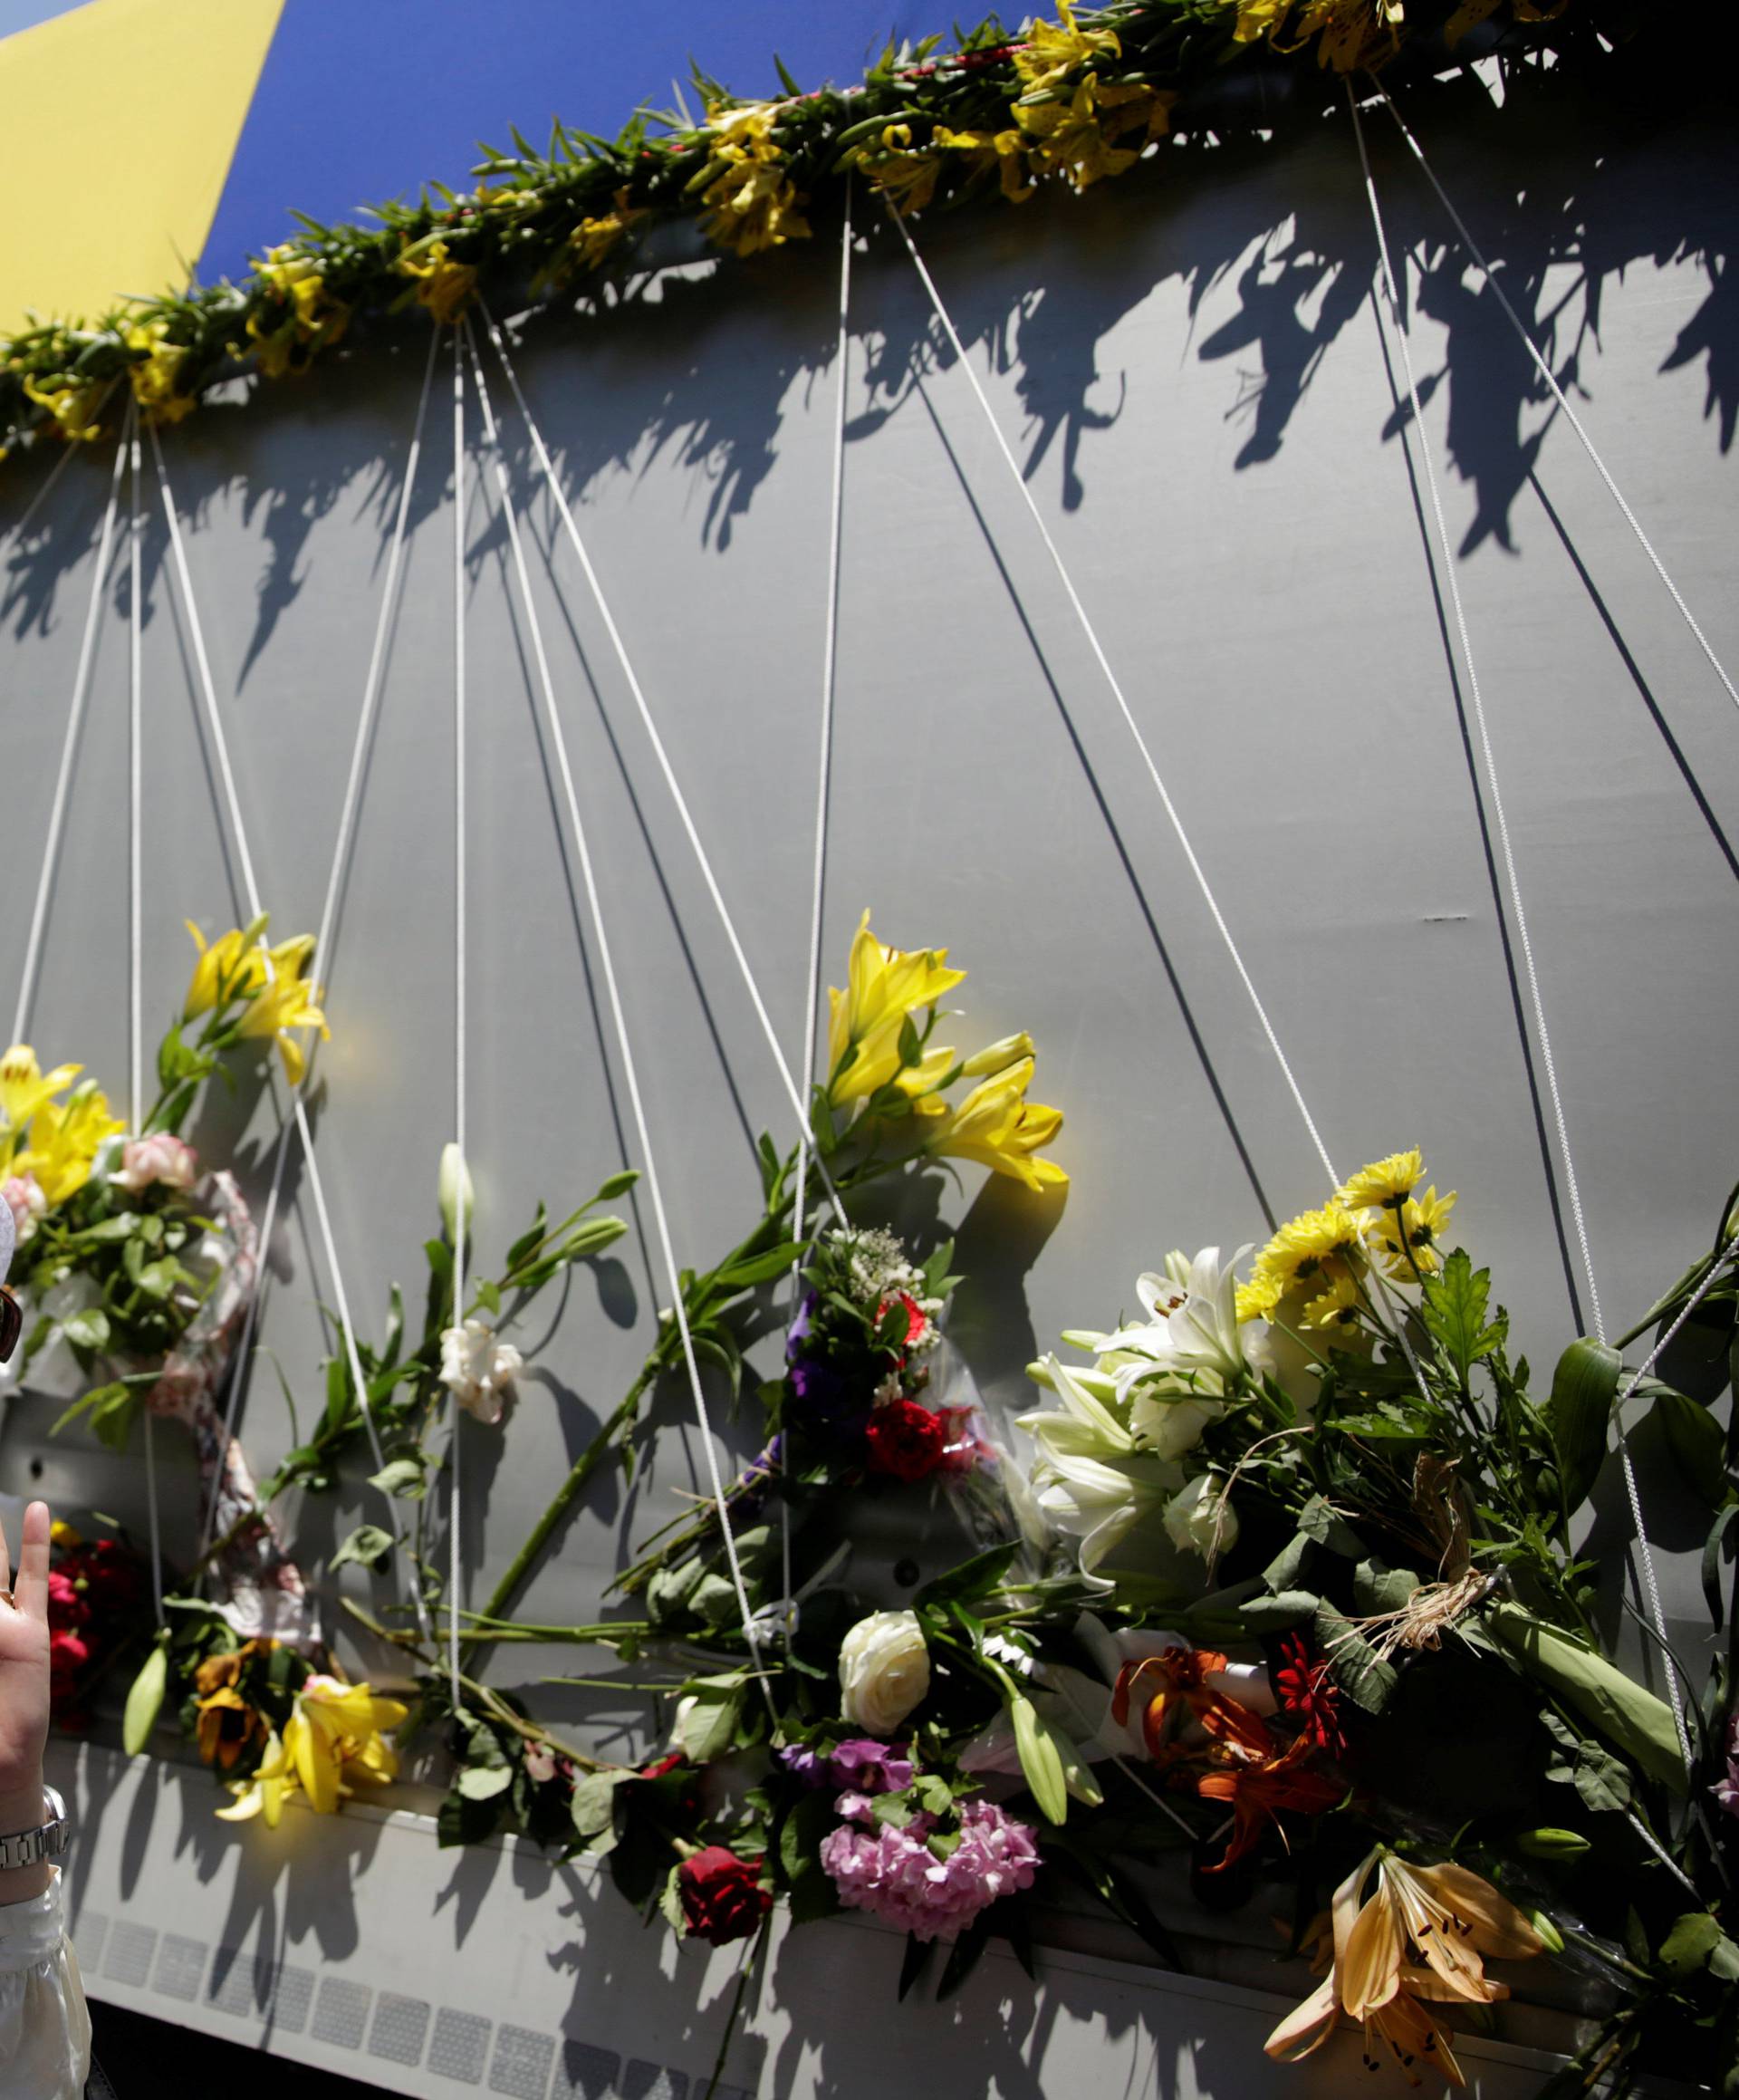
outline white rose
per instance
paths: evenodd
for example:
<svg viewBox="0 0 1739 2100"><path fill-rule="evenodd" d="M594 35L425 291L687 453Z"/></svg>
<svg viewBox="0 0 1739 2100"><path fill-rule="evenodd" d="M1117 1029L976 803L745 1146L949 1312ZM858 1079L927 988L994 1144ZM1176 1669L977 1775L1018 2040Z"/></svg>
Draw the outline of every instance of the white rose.
<svg viewBox="0 0 1739 2100"><path fill-rule="evenodd" d="M120 1170L109 1177L111 1183L135 1194L158 1182L178 1191L191 1189L197 1177L197 1156L193 1148L174 1134L159 1132L140 1139L126 1141L122 1151Z"/></svg>
<svg viewBox="0 0 1739 2100"><path fill-rule="evenodd" d="M471 1317L460 1327L449 1327L442 1333L441 1377L461 1406L485 1423L494 1425L501 1421L505 1400L524 1363L520 1353L512 1345L500 1342L487 1323Z"/></svg>
<svg viewBox="0 0 1739 2100"><path fill-rule="evenodd" d="M877 1738L888 1739L927 1696L930 1684L929 1656L920 1624L914 1612L904 1610L872 1614L852 1628L842 1643L840 1661L842 1717Z"/></svg>
<svg viewBox="0 0 1739 2100"><path fill-rule="evenodd" d="M1223 1476L1210 1471L1195 1478L1166 1505L1162 1518L1168 1536L1178 1550L1197 1552L1206 1558L1225 1552L1235 1543L1239 1529L1237 1517L1225 1492L1226 1483Z"/></svg>

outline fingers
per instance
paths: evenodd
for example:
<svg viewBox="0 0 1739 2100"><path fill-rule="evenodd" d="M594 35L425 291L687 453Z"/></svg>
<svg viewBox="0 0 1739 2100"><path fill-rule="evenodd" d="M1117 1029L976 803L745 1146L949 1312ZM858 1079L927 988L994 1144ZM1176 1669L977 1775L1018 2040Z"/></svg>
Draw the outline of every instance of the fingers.
<svg viewBox="0 0 1739 2100"><path fill-rule="evenodd" d="M51 1519L48 1506L40 1500L30 1503L24 1516L17 1575L14 1590L14 1604L24 1616L46 1625L47 1618Z"/></svg>

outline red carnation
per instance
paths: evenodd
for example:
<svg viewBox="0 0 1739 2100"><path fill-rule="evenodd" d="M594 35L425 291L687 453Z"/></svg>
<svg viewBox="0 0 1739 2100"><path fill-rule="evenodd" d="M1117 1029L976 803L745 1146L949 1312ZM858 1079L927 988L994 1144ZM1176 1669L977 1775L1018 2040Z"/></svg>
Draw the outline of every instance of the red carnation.
<svg viewBox="0 0 1739 2100"><path fill-rule="evenodd" d="M687 1931L716 1947L751 1936L771 1906L771 1894L760 1885L761 1859L746 1860L725 1847L712 1845L684 1860L677 1869L678 1893Z"/></svg>
<svg viewBox="0 0 1739 2100"><path fill-rule="evenodd" d="M672 1752L640 1770L639 1777L649 1779L660 1778L683 1763L683 1753Z"/></svg>
<svg viewBox="0 0 1739 2100"><path fill-rule="evenodd" d="M865 1432L871 1469L910 1483L925 1478L943 1461L949 1440L949 1421L915 1402L900 1398L875 1409Z"/></svg>

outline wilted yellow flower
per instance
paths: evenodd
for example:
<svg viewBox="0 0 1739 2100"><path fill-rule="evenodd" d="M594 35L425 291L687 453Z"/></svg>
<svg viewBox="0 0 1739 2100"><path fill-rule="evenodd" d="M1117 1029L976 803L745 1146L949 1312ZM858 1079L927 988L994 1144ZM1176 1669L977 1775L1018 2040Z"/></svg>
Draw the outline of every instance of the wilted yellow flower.
<svg viewBox="0 0 1739 2100"><path fill-rule="evenodd" d="M219 1819L240 1822L262 1816L269 1828L277 1828L284 1803L297 1792L297 1778L280 1736L274 1731L269 1733L259 1765L250 1780L229 1782L229 1789L235 1797L232 1806L214 1811Z"/></svg>
<svg viewBox="0 0 1739 2100"><path fill-rule="evenodd" d="M715 107L709 113L711 164L722 165L720 173L702 190L701 230L716 244L744 258L793 239L809 237L811 229L800 208L804 201L789 180L780 149L771 135L776 110L765 102Z"/></svg>
<svg viewBox="0 0 1739 2100"><path fill-rule="evenodd" d="M972 173L994 165L998 171L1002 193L1008 202L1025 202L1034 192L1028 172L1025 139L1017 126L994 132L985 130L958 131L939 124L933 132L932 146L941 151L966 153L972 158Z"/></svg>
<svg viewBox="0 0 1739 2100"><path fill-rule="evenodd" d="M416 299L443 325L454 324L473 294L477 277L476 267L450 259L445 240L435 240L419 256L408 253L399 256L397 266L400 272L417 281Z"/></svg>
<svg viewBox="0 0 1739 2100"><path fill-rule="evenodd" d="M609 257L637 219L647 217L645 210L629 207L629 192L626 186L615 191L613 210L607 214L584 217L568 236L568 246L581 268L595 269Z"/></svg>
<svg viewBox="0 0 1739 2100"><path fill-rule="evenodd" d="M1033 1058L1025 1057L980 1083L949 1115L942 1132L927 1147L933 1154L972 1159L1034 1190L1067 1186L1069 1176L1057 1163L1033 1156L1057 1137L1063 1121L1061 1110L1027 1102L1023 1096L1035 1070Z"/></svg>
<svg viewBox="0 0 1739 2100"><path fill-rule="evenodd" d="M1100 56L1115 57L1120 54L1120 42L1112 31L1102 29L1084 31L1077 26L1071 0L1059 0L1059 21L1054 24L1036 20L1028 30L1024 42L1013 53L1014 67L1029 94L1055 89L1076 68Z"/></svg>
<svg viewBox="0 0 1739 2100"><path fill-rule="evenodd" d="M28 1147L18 1154L12 1169L20 1176L33 1175L51 1209L67 1200L89 1180L95 1155L105 1140L124 1129L123 1121L111 1115L107 1097L94 1082L86 1082L62 1103L44 1100L37 1108L31 1124Z"/></svg>
<svg viewBox="0 0 1739 2100"><path fill-rule="evenodd" d="M146 352L142 360L130 365L128 373L135 399L152 422L161 424L178 422L197 407L195 397L177 391L177 379L187 354L187 347L167 341L166 325L161 320L129 326L125 340L130 350Z"/></svg>
<svg viewBox="0 0 1739 2100"><path fill-rule="evenodd" d="M870 931L870 911L865 910L850 951L848 988L843 992L830 987L830 1100L836 1103L866 1097L893 1079L901 1069L900 1039L906 1017L934 1004L965 978L966 972L946 968L946 949L902 951L883 945Z"/></svg>
<svg viewBox="0 0 1739 2100"><path fill-rule="evenodd" d="M41 385L33 378L24 378L24 391L32 401L47 410L60 436L69 442L93 442L102 435L101 427L96 418L106 389L102 381Z"/></svg>

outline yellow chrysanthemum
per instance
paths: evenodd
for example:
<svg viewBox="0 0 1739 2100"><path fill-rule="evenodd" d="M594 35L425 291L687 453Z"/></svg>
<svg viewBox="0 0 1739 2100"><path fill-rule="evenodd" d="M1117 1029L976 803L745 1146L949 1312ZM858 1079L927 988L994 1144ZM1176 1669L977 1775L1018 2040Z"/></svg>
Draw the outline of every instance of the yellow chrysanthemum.
<svg viewBox="0 0 1739 2100"><path fill-rule="evenodd" d="M1457 1199L1456 1191L1439 1199L1434 1184L1418 1198L1408 1199L1398 1212L1392 1209L1383 1211L1374 1228L1373 1240L1391 1277L1410 1278L1416 1267L1426 1275L1435 1273L1440 1260L1435 1250Z"/></svg>
<svg viewBox="0 0 1739 2100"><path fill-rule="evenodd" d="M1280 1283L1274 1276L1257 1275L1247 1283L1237 1285L1235 1292L1235 1315L1239 1324L1269 1317L1284 1294Z"/></svg>
<svg viewBox="0 0 1739 2100"><path fill-rule="evenodd" d="M1302 1320L1306 1326L1317 1329L1330 1329L1356 1326L1359 1302L1357 1286L1350 1273L1340 1267L1331 1276L1327 1288L1302 1306Z"/></svg>
<svg viewBox="0 0 1739 2100"><path fill-rule="evenodd" d="M1336 1200L1351 1210L1398 1206L1412 1191L1425 1173L1421 1151L1417 1147L1394 1153L1362 1168L1336 1191Z"/></svg>
<svg viewBox="0 0 1739 2100"><path fill-rule="evenodd" d="M1277 1284L1283 1293L1320 1275L1331 1262L1354 1254L1360 1244L1358 1219L1337 1200L1318 1209L1305 1212L1282 1227L1256 1258L1256 1279Z"/></svg>

